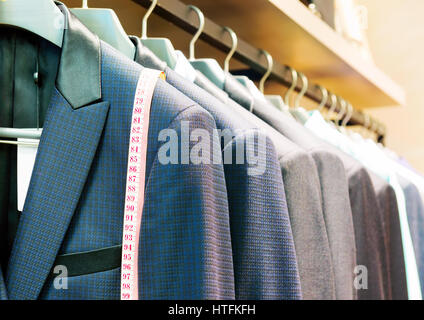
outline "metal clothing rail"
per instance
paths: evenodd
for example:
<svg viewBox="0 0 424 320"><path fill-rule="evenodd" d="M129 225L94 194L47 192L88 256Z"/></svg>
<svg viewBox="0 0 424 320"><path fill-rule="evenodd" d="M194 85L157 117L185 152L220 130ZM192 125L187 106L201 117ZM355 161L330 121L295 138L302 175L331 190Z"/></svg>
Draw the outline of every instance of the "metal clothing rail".
<svg viewBox="0 0 424 320"><path fill-rule="evenodd" d="M187 5L178 0L159 0L153 12L191 34L195 34L198 29L198 17L189 9ZM238 39L238 45L233 57L249 67L256 72L263 74L267 71L267 62L261 50L254 47L241 39ZM200 38L215 47L224 52L228 52L232 46L231 38L225 32L223 27L218 25L205 17L205 25ZM385 128L382 124L371 121L369 117L365 116L363 112L355 110L347 125L358 125L365 126L377 133L378 141L383 142L385 133ZM270 77L278 81L288 88L291 84L291 74L286 66L274 61ZM320 103L322 99L320 91L316 89L316 84L311 83L304 95L318 103ZM132 1L148 9L152 2L151 0L132 0ZM299 93L302 88L301 84L297 83L295 90ZM329 98L324 107L331 108L331 102ZM341 107L338 103L335 110L337 112L341 112Z"/></svg>

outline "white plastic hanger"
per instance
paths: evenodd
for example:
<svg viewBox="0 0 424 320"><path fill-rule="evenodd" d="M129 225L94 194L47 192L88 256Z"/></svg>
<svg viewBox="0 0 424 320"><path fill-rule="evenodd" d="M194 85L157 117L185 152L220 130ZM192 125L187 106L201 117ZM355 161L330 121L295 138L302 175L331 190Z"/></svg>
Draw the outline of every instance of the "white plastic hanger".
<svg viewBox="0 0 424 320"><path fill-rule="evenodd" d="M225 73L215 59L205 58L199 59L195 59L195 43L203 31L205 23L204 16L200 9L192 5L187 6L196 12L198 16L199 20L199 28L198 30L190 42L189 51L189 60L192 66L203 74L218 87L222 90L224 88L225 78Z"/></svg>
<svg viewBox="0 0 424 320"><path fill-rule="evenodd" d="M230 34L232 41L232 46L224 61L224 72L229 73L229 63L231 59L237 48L238 43L238 39L236 34L232 29L228 27L224 27L222 31L226 31ZM243 86L247 88L252 95L258 97L259 99L263 99L264 98L262 93L258 90L252 81L245 76L234 76L234 78L238 80ZM272 63L272 57L270 57L271 61L271 65Z"/></svg>
<svg viewBox="0 0 424 320"><path fill-rule="evenodd" d="M172 44L170 40L165 38L147 38L147 21L157 4L157 0L153 0L151 5L144 16L142 22L142 29L141 42L157 56L158 58L167 63L168 67L174 69L177 63L178 57Z"/></svg>
<svg viewBox="0 0 424 320"><path fill-rule="evenodd" d="M82 8L74 8L70 9L73 14L92 32L99 36L99 38L106 42L132 60L134 59L136 48L125 32L116 14L112 9L96 8L88 8L87 4L87 0L83 0Z"/></svg>
<svg viewBox="0 0 424 320"><path fill-rule="evenodd" d="M60 10L52 0L4 0L0 2L0 25L8 25L18 27L34 33L60 47L62 46L64 27L64 16Z"/></svg>
<svg viewBox="0 0 424 320"><path fill-rule="evenodd" d="M34 139L39 140L41 136L42 132L42 129L26 129L6 128L0 128L0 137L2 138L17 139L21 138L26 139ZM0 144L22 145L25 146L38 146L38 142L27 142L23 141L5 140L0 140Z"/></svg>

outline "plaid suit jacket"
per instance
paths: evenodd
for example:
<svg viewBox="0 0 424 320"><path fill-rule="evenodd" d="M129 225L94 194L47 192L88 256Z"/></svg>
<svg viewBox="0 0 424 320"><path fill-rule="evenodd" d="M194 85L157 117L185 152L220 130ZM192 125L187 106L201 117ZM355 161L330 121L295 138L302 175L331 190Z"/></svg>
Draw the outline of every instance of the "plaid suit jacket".
<svg viewBox="0 0 424 320"><path fill-rule="evenodd" d="M58 256L84 253L99 249L119 246L122 242L122 234L127 162L132 108L136 86L142 67L124 57L89 32L64 6L59 4L67 22L56 83L47 113L32 178L12 250L6 275L7 294L10 299L120 299L120 267L98 272L68 276L68 289L56 289L53 278L49 276ZM163 143L157 140L162 129L173 129L180 134L181 121L188 121L190 130L203 129L210 133L217 127L211 115L192 101L163 81L159 79L153 96L150 119L146 179L145 202L141 229L139 255L139 298L144 299L234 299L234 278L227 192L222 164L161 165L156 154ZM0 284L0 293L3 297L3 288Z"/></svg>
<svg viewBox="0 0 424 320"><path fill-rule="evenodd" d="M300 299L301 295L297 263L283 182L275 147L267 135L263 137L266 142L266 151L263 155L266 166L264 173L258 176L248 175L248 164L224 163L230 213L230 223L234 262L236 299ZM246 148L245 152L251 151L245 142L253 135L258 136L265 134L258 127L239 115L229 106L224 104L201 88L186 80L170 69L164 66L143 46L138 38L130 37L137 48L136 61L148 67L163 68L167 76L167 82L198 103L214 116L218 129L225 130L230 130L234 132L234 138L226 144L222 143L221 148L224 158L226 150L232 150L233 156L238 145L242 145ZM258 145L254 144L253 149L258 150Z"/></svg>

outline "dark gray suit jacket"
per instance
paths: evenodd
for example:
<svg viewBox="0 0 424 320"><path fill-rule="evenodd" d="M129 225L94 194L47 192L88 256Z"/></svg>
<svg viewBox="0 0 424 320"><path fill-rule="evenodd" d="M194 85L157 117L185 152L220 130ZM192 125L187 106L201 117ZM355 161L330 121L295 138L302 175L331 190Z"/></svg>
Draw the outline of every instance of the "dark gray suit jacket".
<svg viewBox="0 0 424 320"><path fill-rule="evenodd" d="M227 104L233 106L235 111L244 116L257 126L263 128L275 143L280 159L280 164L286 188L286 193L298 260L303 295L305 299L336 299L333 264L331 258L331 253L322 211L321 193L318 173L312 157L262 120L245 109L260 108L261 102L253 99L243 86L236 80L228 75L225 85L225 90L234 101L230 100ZM235 100L246 108L234 103Z"/></svg>
<svg viewBox="0 0 424 320"><path fill-rule="evenodd" d="M386 244L386 252L385 250L388 275L385 280L384 287L386 291L386 299L401 300L407 300L408 296L406 279L404 253L403 250L401 233L397 200L395 192L392 186L383 179L375 175L371 175L378 201L380 210L383 216L383 227Z"/></svg>
<svg viewBox="0 0 424 320"><path fill-rule="evenodd" d="M354 225L357 253L357 264L365 266L368 271L368 289L357 290L358 299L363 300L373 300L386 299L384 287L385 260L384 253L381 249L384 245L384 234L382 226L380 209L372 180L369 172L356 160L341 151L335 149L335 151L342 160L346 169L349 183L349 191Z"/></svg>

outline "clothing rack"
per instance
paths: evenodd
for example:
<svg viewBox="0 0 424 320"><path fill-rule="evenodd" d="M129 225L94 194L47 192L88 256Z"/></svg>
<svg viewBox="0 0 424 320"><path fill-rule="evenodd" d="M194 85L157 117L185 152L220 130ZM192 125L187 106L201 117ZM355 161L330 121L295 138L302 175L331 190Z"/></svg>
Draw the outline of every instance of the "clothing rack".
<svg viewBox="0 0 424 320"><path fill-rule="evenodd" d="M192 10L189 9L187 5L178 0L159 0L153 11L153 12L189 33L194 35L198 29L198 17L194 14L190 14ZM238 39L238 45L233 57L249 67L255 72L263 74L268 70L267 62L262 50L254 47L241 39ZM224 28L205 17L205 26L200 38L206 42L224 52L228 52L232 46L230 37L224 32ZM383 143L386 131L384 125L373 120L368 117L362 112L358 110L354 110L353 114L347 125L360 125L372 129L377 135L377 140ZM291 75L288 68L284 65L274 61L270 76L270 79L276 80L288 88L291 84ZM305 96L320 104L322 98L320 91L317 89L315 84L309 83ZM151 0L132 0L132 1L148 9L152 2ZM331 109L331 99L328 99L325 105L326 108ZM295 89L299 93L303 86L298 82ZM341 113L341 106L337 104L335 111Z"/></svg>

